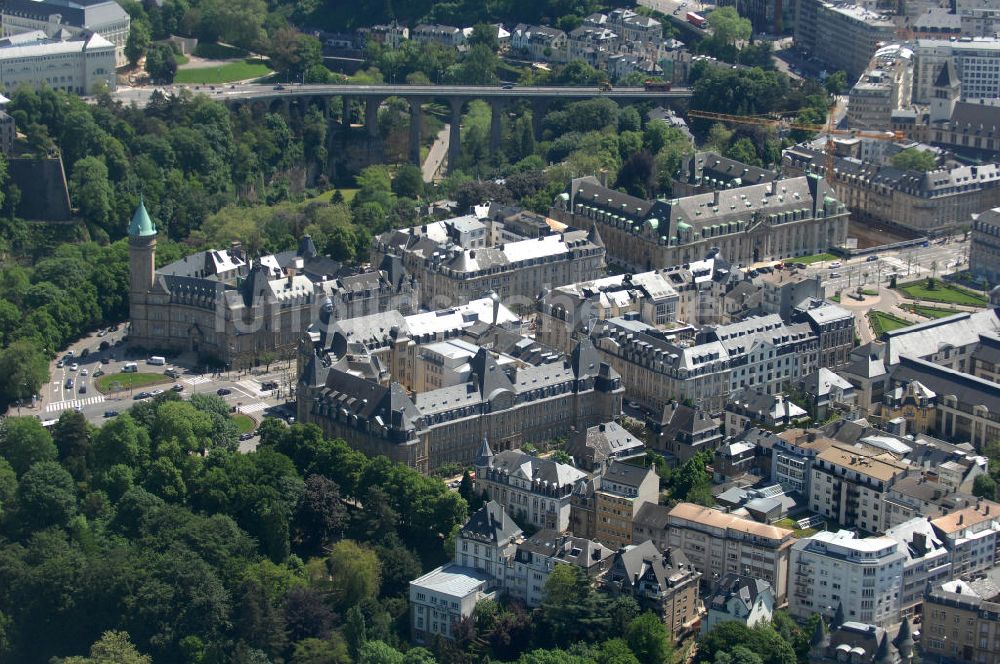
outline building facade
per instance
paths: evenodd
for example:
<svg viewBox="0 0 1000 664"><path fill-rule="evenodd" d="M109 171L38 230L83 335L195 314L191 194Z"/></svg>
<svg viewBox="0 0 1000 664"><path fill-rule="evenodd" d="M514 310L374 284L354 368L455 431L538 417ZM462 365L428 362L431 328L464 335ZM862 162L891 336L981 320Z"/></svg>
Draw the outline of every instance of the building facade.
<svg viewBox="0 0 1000 664"><path fill-rule="evenodd" d="M764 260L785 258L822 252L846 242L848 209L838 201L832 188L817 176L808 176L702 194L671 200L646 201L605 187L593 176L572 180L569 191L559 196L550 212L552 217L578 228L586 228L597 225L606 248L608 261L636 272L690 263L709 255L713 249L734 263L748 264Z"/></svg>
<svg viewBox="0 0 1000 664"><path fill-rule="evenodd" d="M1000 595L995 579L986 578L970 581L958 579L943 582L929 588L924 601L921 647L927 660L967 664L1000 664Z"/></svg>
<svg viewBox="0 0 1000 664"><path fill-rule="evenodd" d="M133 347L169 353L193 352L203 361L247 369L268 354L292 358L304 332L322 307L329 309L328 315L348 318L381 311L398 310L409 312L416 307L416 285L398 263L385 262L382 270L355 274L341 269L340 263L318 255L309 235L303 237L297 249L259 258L256 262L249 260L238 243L226 250L210 250L196 253L160 268L155 268L156 228L141 202L129 226L130 343Z"/></svg>
<svg viewBox="0 0 1000 664"><path fill-rule="evenodd" d="M683 551L695 568L706 578L720 578L730 573L738 573L767 581L774 588L776 601L779 607L787 602L790 552L795 541L793 531L761 523L690 503L680 503L670 510L666 519L668 543L671 548Z"/></svg>
<svg viewBox="0 0 1000 664"><path fill-rule="evenodd" d="M1000 206L981 212L973 221L971 231L969 257L969 269L977 277L985 280L991 284L1000 283Z"/></svg>
<svg viewBox="0 0 1000 664"><path fill-rule="evenodd" d="M4 37L42 30L50 38L63 31L75 36L84 33L96 33L113 46L114 57L111 69L113 75L115 67L124 66L127 62L124 51L130 30L130 16L118 3L111 0L6 0L0 16ZM83 94L89 94L91 90L88 86Z"/></svg>
<svg viewBox="0 0 1000 664"><path fill-rule="evenodd" d="M31 33L25 33L0 40L0 89L10 95L22 85L38 90L45 87L81 95L91 95L99 86L114 92L117 82L115 71L115 49L113 44L98 34L84 33L65 40L45 37L44 33L38 31Z"/></svg>
<svg viewBox="0 0 1000 664"><path fill-rule="evenodd" d="M493 455L485 438L480 453L477 457L475 487L477 492L484 492L494 500L500 503L508 513L519 516L523 521L539 528L566 531L570 523L570 497L576 484L585 478L586 474L572 466L510 450Z"/></svg>
<svg viewBox="0 0 1000 664"><path fill-rule="evenodd" d="M798 541L792 549L789 582L790 589L789 608L792 615L803 620L817 612L826 619L832 619L840 607L848 620L884 627L897 623L899 619L904 557L896 540L886 537L859 538L853 531L842 530L837 532L824 531Z"/></svg>
<svg viewBox="0 0 1000 664"><path fill-rule="evenodd" d="M914 48L915 66L913 101L917 103L929 104L934 96L935 84L943 68L949 60L953 63L961 82L961 99L966 100L993 99L1000 97L1000 38L993 36L978 38L965 37L955 40L917 40Z"/></svg>
<svg viewBox="0 0 1000 664"><path fill-rule="evenodd" d="M896 27L889 16L877 13L860 6L844 3L833 3L822 0L802 0L798 5L794 33L796 46L823 63L829 71L844 70L851 81L856 80L866 68L880 44L895 39Z"/></svg>
<svg viewBox="0 0 1000 664"><path fill-rule="evenodd" d="M699 583L701 575L681 551L677 549L659 550L650 540L642 543L625 546L614 555L610 568L602 580L602 587L613 595L633 596L642 610L653 611L661 618L675 641L679 641L692 631L701 615L701 604L699 600Z"/></svg>
<svg viewBox="0 0 1000 664"><path fill-rule="evenodd" d="M538 293L544 289L601 278L605 272L605 251L599 234L580 230L568 230L561 233L551 232L529 239L499 228L500 224L489 220L485 223L471 215L401 230L389 231L377 237L373 246L373 264L377 264L388 255L399 257L405 267L420 283L421 305L431 309L440 309L463 304L490 291L496 292L504 303L518 311L533 310Z"/></svg>
<svg viewBox="0 0 1000 664"><path fill-rule="evenodd" d="M957 510L951 513L932 520L931 524L951 555L952 573L955 577L968 574L973 574L994 568L1000 561L1000 505L991 501L981 500L976 505Z"/></svg>
<svg viewBox="0 0 1000 664"><path fill-rule="evenodd" d="M843 527L857 528L874 533L884 532L889 526L889 515L886 511L886 498L894 481L906 475L907 466L892 454L874 448L860 449L841 443L837 443L818 453L811 466L810 496L809 500L811 511L831 519Z"/></svg>
<svg viewBox="0 0 1000 664"><path fill-rule="evenodd" d="M762 623L766 625L770 624L775 606L774 594L769 583L755 578L738 574L726 574L715 586L714 592L705 598L706 614L701 626L701 633L704 634L712 630L714 626L723 622L737 621L751 628Z"/></svg>

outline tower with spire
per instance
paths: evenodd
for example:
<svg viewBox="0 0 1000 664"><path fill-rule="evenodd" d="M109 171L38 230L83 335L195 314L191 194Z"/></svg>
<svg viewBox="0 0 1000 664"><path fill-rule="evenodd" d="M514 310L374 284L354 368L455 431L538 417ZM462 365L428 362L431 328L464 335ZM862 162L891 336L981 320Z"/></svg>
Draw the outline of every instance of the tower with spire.
<svg viewBox="0 0 1000 664"><path fill-rule="evenodd" d="M130 337L133 343L140 347L150 339L150 297L155 279L155 254L157 230L145 207L142 197L128 225L129 267Z"/></svg>

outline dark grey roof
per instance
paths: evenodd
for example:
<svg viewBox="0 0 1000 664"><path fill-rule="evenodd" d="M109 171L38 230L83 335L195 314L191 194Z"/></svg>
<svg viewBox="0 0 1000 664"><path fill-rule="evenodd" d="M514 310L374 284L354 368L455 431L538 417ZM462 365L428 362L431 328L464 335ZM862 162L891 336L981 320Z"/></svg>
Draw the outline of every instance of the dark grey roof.
<svg viewBox="0 0 1000 664"><path fill-rule="evenodd" d="M770 583L764 580L734 573L727 573L718 583L714 592L707 600L705 605L712 610L725 611L731 599L736 598L745 606L747 610L751 609L759 596L765 593L771 593L773 598L773 591Z"/></svg>
<svg viewBox="0 0 1000 664"><path fill-rule="evenodd" d="M957 87L961 84L955 67L953 58L947 58L945 64L941 69L935 81L934 86L940 88L948 88Z"/></svg>
<svg viewBox="0 0 1000 664"><path fill-rule="evenodd" d="M652 503L645 503L640 508L633 520L633 524L640 525L648 529L655 531L662 531L666 532L668 525L668 519L670 508L666 506Z"/></svg>
<svg viewBox="0 0 1000 664"><path fill-rule="evenodd" d="M653 470L649 468L615 461L610 464L603 475L602 479L612 480L618 483L628 486L638 488Z"/></svg>
<svg viewBox="0 0 1000 664"><path fill-rule="evenodd" d="M509 542L523 533L513 520L509 518L501 505L495 501L491 500L472 515L460 531L462 537L488 542L494 544Z"/></svg>
<svg viewBox="0 0 1000 664"><path fill-rule="evenodd" d="M989 104L966 102L956 102L951 118L951 126L960 128L967 126L973 128L982 128L995 131L1000 127L1000 115L997 111L997 107Z"/></svg>
<svg viewBox="0 0 1000 664"><path fill-rule="evenodd" d="M916 380L935 392L940 397L953 394L959 403L969 407L983 405L992 413L1000 413L1000 385L992 381L980 378L909 356L901 356L899 364L895 368L892 374L893 381Z"/></svg>
<svg viewBox="0 0 1000 664"><path fill-rule="evenodd" d="M697 575L684 553L678 549L670 549L660 552L652 541L648 540L640 544L628 546L617 552L613 564L613 579L624 587L632 588L639 583L654 583L661 591L665 591L678 581Z"/></svg>
<svg viewBox="0 0 1000 664"><path fill-rule="evenodd" d="M78 27L89 27L126 18L128 15L120 5L112 0L5 0L3 8L4 13L34 18L39 20L48 21L51 15L61 15L63 24Z"/></svg>
<svg viewBox="0 0 1000 664"><path fill-rule="evenodd" d="M550 459L535 457L519 451L507 450L494 455L492 469L504 471L512 475L521 476L530 481L546 482L551 486L560 487L573 484L585 477L585 473L569 465L558 463Z"/></svg>
<svg viewBox="0 0 1000 664"><path fill-rule="evenodd" d="M516 557L520 559L526 559L525 553L548 557L586 569L602 562L615 553L610 549L597 542L568 534L561 534L551 529L544 529L519 544Z"/></svg>

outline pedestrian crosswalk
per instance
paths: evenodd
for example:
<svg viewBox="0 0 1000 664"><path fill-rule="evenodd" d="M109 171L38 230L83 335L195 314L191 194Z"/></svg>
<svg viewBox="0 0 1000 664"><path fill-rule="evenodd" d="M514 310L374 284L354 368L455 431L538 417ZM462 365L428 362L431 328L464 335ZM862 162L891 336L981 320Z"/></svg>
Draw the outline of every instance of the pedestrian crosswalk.
<svg viewBox="0 0 1000 664"><path fill-rule="evenodd" d="M195 375L187 378L182 379L189 385L197 385L209 382L212 380L208 377L199 375Z"/></svg>
<svg viewBox="0 0 1000 664"><path fill-rule="evenodd" d="M46 412L58 412L88 405L105 402L105 397L102 395L97 395L90 397L81 399L67 400L55 402L48 404L45 409Z"/></svg>
<svg viewBox="0 0 1000 664"><path fill-rule="evenodd" d="M238 411L244 414L250 414L263 411L269 406L263 402L254 402L256 403L243 405L238 407Z"/></svg>
<svg viewBox="0 0 1000 664"><path fill-rule="evenodd" d="M240 381L236 384L243 390L251 394L258 395L262 394L261 385L259 382L248 379Z"/></svg>

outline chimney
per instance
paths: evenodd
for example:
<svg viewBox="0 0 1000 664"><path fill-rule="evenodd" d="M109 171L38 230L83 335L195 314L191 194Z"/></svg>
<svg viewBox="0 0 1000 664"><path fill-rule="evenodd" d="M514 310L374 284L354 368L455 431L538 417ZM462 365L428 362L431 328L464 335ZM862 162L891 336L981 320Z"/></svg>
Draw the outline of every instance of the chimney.
<svg viewBox="0 0 1000 664"><path fill-rule="evenodd" d="M598 171L598 178L600 183L602 187L607 187L608 173L607 169L603 168Z"/></svg>
<svg viewBox="0 0 1000 664"><path fill-rule="evenodd" d="M230 243L230 253L233 257L238 258L242 260L243 256L241 242L237 240Z"/></svg>
<svg viewBox="0 0 1000 664"><path fill-rule="evenodd" d="M718 207L719 205L720 193L717 189L713 191L713 207Z"/></svg>
<svg viewBox="0 0 1000 664"><path fill-rule="evenodd" d="M959 517L958 521L958 525L963 525L964 523L964 514L960 514Z"/></svg>

